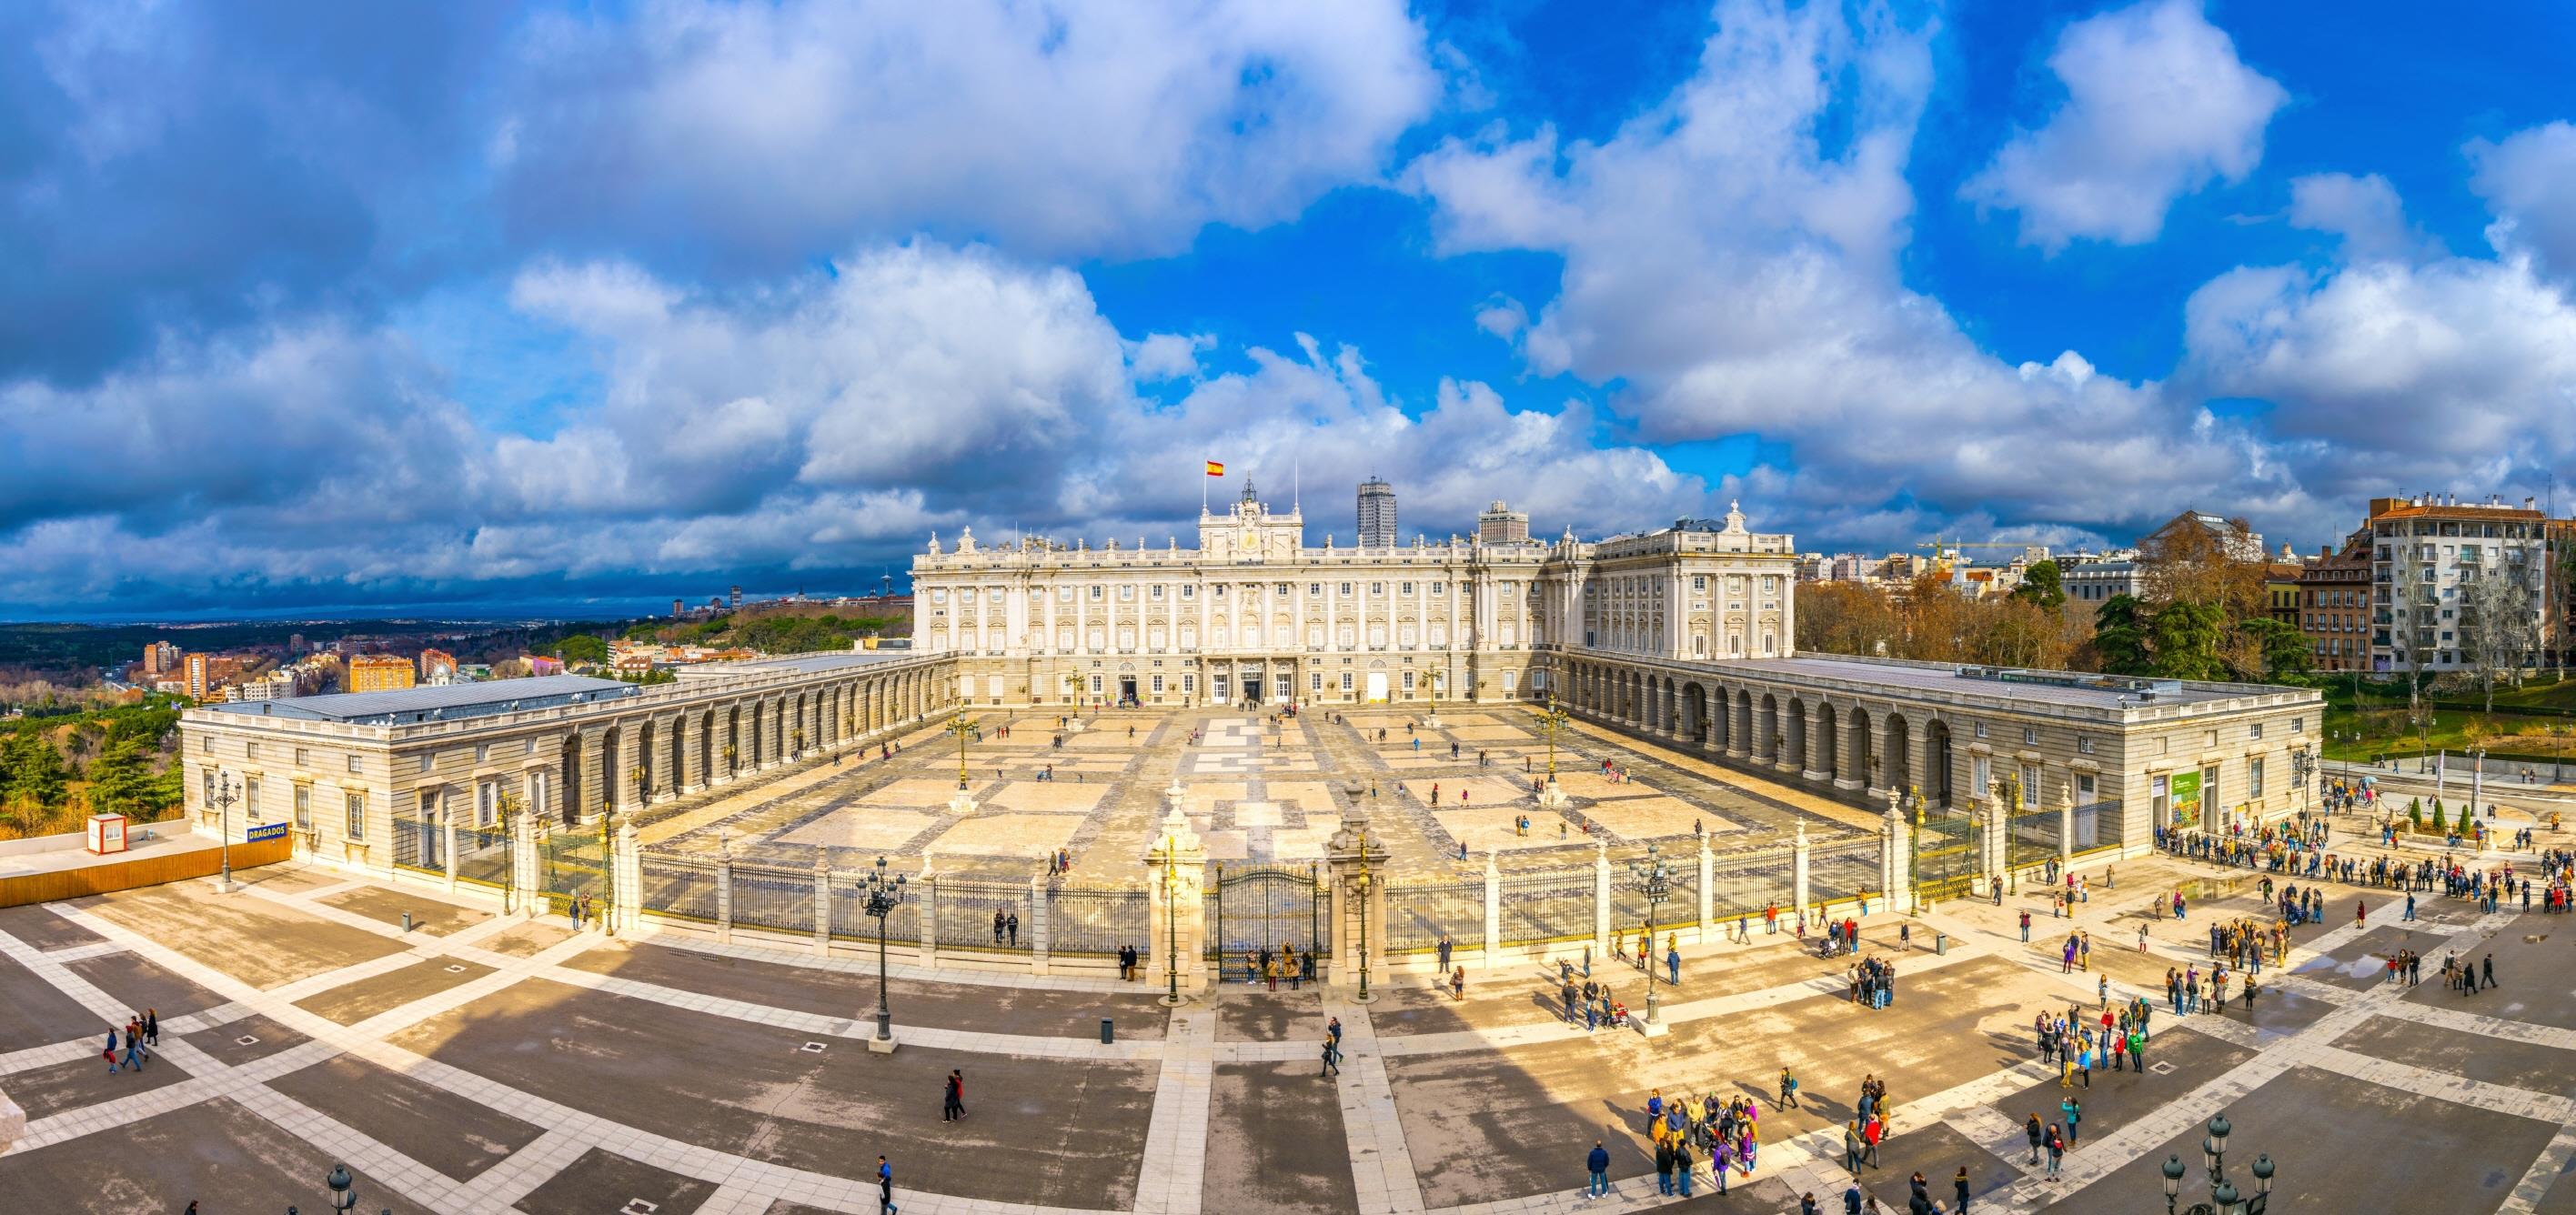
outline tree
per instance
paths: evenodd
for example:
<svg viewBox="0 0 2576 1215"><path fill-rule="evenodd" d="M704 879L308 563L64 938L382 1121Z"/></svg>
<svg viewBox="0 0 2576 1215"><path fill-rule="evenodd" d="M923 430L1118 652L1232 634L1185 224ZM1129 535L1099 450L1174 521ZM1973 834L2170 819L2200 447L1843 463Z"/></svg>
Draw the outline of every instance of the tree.
<svg viewBox="0 0 2576 1215"><path fill-rule="evenodd" d="M50 810L61 803L65 790L65 774L60 754L35 731L20 732L12 741L8 793L10 801L22 806Z"/></svg>
<svg viewBox="0 0 2576 1215"><path fill-rule="evenodd" d="M2043 608L2056 609L2063 605L2067 597L2063 588L2060 567L2053 559L2044 559L2029 566L2024 572L2021 584L2012 592L2013 598L2032 603Z"/></svg>
<svg viewBox="0 0 2576 1215"><path fill-rule="evenodd" d="M2486 711L2492 712L2495 687L2499 677L2518 680L2523 670L2532 663L2539 645L2538 622L2532 592L2519 572L2499 570L2481 572L2463 567L2458 588L2460 635L2464 654L2483 693Z"/></svg>
<svg viewBox="0 0 2576 1215"><path fill-rule="evenodd" d="M98 811L141 816L148 797L151 776L142 740L128 737L113 744L93 767L93 801Z"/></svg>
<svg viewBox="0 0 2576 1215"><path fill-rule="evenodd" d="M2228 674L2218 650L2228 631L2222 609L2216 604L2187 599L2165 603L2156 609L2150 627L2154 656L2152 673L2162 677L2205 681L2224 680Z"/></svg>
<svg viewBox="0 0 2576 1215"><path fill-rule="evenodd" d="M2267 616L2245 620L2239 628L2260 655L2259 669L2239 673L2247 679L2306 675L2312 667L2307 637L2291 625Z"/></svg>
<svg viewBox="0 0 2576 1215"><path fill-rule="evenodd" d="M568 663L604 664L608 659L608 643L597 635L578 633L563 638L554 648L555 655Z"/></svg>
<svg viewBox="0 0 2576 1215"><path fill-rule="evenodd" d="M2100 670L2110 674L2145 675L2152 673L2153 661L2149 648L2148 616L2138 598L2123 593L2103 601L2096 611L2092 645L2100 660Z"/></svg>

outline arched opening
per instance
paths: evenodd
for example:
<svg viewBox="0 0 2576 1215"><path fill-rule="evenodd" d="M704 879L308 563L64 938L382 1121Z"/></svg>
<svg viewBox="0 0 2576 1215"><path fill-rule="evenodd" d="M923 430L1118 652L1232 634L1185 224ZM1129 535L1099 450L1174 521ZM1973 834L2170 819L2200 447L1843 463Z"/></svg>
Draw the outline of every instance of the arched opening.
<svg viewBox="0 0 2576 1215"><path fill-rule="evenodd" d="M1935 804L1946 807L1952 804L1952 740L1947 722L1936 717L1927 729L1927 766L1925 797Z"/></svg>
<svg viewBox="0 0 2576 1215"><path fill-rule="evenodd" d="M1883 761L1886 787L1908 796L1915 792L1916 777L1911 768L1911 726L1902 714L1890 714L1887 719L1885 756Z"/></svg>

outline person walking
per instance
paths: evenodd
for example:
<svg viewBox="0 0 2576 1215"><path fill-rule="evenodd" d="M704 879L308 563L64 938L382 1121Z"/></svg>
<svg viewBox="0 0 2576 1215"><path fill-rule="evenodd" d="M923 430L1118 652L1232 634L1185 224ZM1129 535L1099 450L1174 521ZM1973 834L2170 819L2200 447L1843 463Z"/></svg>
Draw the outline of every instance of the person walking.
<svg viewBox="0 0 2576 1215"><path fill-rule="evenodd" d="M147 1045L158 1048L158 1026L157 1009L147 1009L144 1016L143 1026L144 1030L144 1039Z"/></svg>
<svg viewBox="0 0 2576 1215"><path fill-rule="evenodd" d="M1587 1155L1586 1164L1588 1178L1585 1189L1585 1196L1587 1200L1603 1197L1609 1193L1607 1175L1610 1159L1603 1140L1596 1140L1596 1144Z"/></svg>
<svg viewBox="0 0 2576 1215"><path fill-rule="evenodd" d="M2497 986L2493 971L2493 961L2491 952L2483 956L2481 962L2481 986L2487 988L2492 988Z"/></svg>
<svg viewBox="0 0 2576 1215"><path fill-rule="evenodd" d="M1963 1165L1958 1170L1954 1178L1955 1200L1953 1215L1966 1215L1969 1210L1972 1186L1969 1173Z"/></svg>
<svg viewBox="0 0 2576 1215"><path fill-rule="evenodd" d="M892 1199L893 1189L892 1170L886 1157L881 1154L878 1160L877 1177L880 1187L880 1215L894 1215L898 1208Z"/></svg>
<svg viewBox="0 0 2576 1215"><path fill-rule="evenodd" d="M1785 1066L1781 1071L1778 1088L1779 1095L1774 1109L1800 1108L1797 1095L1798 1082L1790 1069Z"/></svg>
<svg viewBox="0 0 2576 1215"><path fill-rule="evenodd" d="M2056 1127L2051 1127L2046 1141L2046 1179L2053 1181L2058 1180L2067 1145Z"/></svg>
<svg viewBox="0 0 2576 1215"><path fill-rule="evenodd" d="M1453 1001L1463 1001L1463 990L1465 982L1465 975L1463 965L1454 968L1451 975L1450 984L1453 995Z"/></svg>
<svg viewBox="0 0 2576 1215"><path fill-rule="evenodd" d="M1856 1177L1860 1171L1863 1154L1863 1142L1860 1129L1860 1123L1855 1119L1847 1123L1844 1139L1844 1168Z"/></svg>
<svg viewBox="0 0 2576 1215"><path fill-rule="evenodd" d="M1328 1078L1337 1077L1339 1052L1336 1041L1328 1036L1322 1046L1320 1078Z"/></svg>
<svg viewBox="0 0 2576 1215"><path fill-rule="evenodd" d="M943 1107L943 1121L954 1121L962 1119L965 1115L962 1102L963 1083L961 1071L953 1069L945 1081Z"/></svg>
<svg viewBox="0 0 2576 1215"><path fill-rule="evenodd" d="M2018 919L2022 943L2028 943L2031 938L2031 917L2029 911L2025 908L2019 912Z"/></svg>
<svg viewBox="0 0 2576 1215"><path fill-rule="evenodd" d="M1681 960L1678 950L1677 941L1668 948L1666 960L1668 969L1668 981L1670 985L1678 986Z"/></svg>
<svg viewBox="0 0 2576 1215"><path fill-rule="evenodd" d="M2040 1163L2045 1140L2045 1129L2037 1113L2031 1113L2026 1123L2025 1131L2031 1156L2030 1163L2035 1166Z"/></svg>
<svg viewBox="0 0 2576 1215"><path fill-rule="evenodd" d="M1438 963L1440 970L1449 970L1452 964L1453 941L1445 931L1438 940L1437 945Z"/></svg>

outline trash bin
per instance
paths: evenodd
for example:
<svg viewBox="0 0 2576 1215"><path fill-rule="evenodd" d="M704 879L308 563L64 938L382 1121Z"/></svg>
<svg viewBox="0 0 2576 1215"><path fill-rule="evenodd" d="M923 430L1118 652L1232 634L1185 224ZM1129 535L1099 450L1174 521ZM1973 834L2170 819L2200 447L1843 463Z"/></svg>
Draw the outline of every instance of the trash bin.
<svg viewBox="0 0 2576 1215"><path fill-rule="evenodd" d="M413 929L413 924L412 913L406 911L402 913L403 932L408 935Z"/></svg>
<svg viewBox="0 0 2576 1215"><path fill-rule="evenodd" d="M1935 947L1934 952L1938 955L1946 955L1947 943L1947 933L1936 931L1934 935L1935 941Z"/></svg>
<svg viewBox="0 0 2576 1215"><path fill-rule="evenodd" d="M1100 1042L1105 1045L1113 1043L1113 1021L1109 1018L1101 1018L1100 1023Z"/></svg>

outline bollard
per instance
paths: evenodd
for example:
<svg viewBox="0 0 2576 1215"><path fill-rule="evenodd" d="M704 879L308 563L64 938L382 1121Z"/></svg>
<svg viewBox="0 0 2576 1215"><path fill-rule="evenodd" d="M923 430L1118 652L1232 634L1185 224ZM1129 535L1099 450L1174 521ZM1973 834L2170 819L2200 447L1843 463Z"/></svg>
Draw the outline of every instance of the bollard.
<svg viewBox="0 0 2576 1215"><path fill-rule="evenodd" d="M408 935L413 929L413 920L412 913L406 911L402 914L403 932Z"/></svg>
<svg viewBox="0 0 2576 1215"><path fill-rule="evenodd" d="M1100 1040L1103 1045L1113 1044L1113 1023L1111 1018L1101 1018L1100 1023Z"/></svg>

